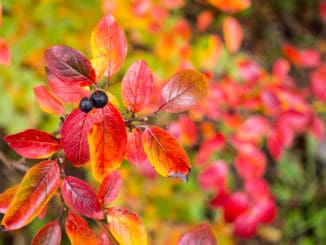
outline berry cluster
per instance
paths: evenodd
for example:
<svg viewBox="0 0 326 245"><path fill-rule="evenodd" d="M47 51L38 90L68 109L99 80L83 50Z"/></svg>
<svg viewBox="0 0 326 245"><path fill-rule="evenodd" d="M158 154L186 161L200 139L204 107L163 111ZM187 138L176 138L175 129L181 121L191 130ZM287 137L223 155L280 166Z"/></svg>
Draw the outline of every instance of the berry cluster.
<svg viewBox="0 0 326 245"><path fill-rule="evenodd" d="M79 104L79 106L80 110L86 113L87 113L92 110L93 107L98 108L102 108L106 105L108 101L108 97L106 93L105 92L100 90L96 90L96 91L92 93L90 97L86 97L82 98Z"/></svg>

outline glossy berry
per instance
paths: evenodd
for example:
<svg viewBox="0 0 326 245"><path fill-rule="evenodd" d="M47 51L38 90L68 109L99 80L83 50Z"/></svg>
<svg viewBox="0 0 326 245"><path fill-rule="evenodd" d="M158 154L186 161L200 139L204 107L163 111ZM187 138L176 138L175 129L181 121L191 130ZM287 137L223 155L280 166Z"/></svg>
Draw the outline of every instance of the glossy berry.
<svg viewBox="0 0 326 245"><path fill-rule="evenodd" d="M80 110L86 113L90 111L90 109L91 111L94 105L93 104L93 100L91 98L85 97L83 98L82 98L79 104L79 106Z"/></svg>
<svg viewBox="0 0 326 245"><path fill-rule="evenodd" d="M108 101L108 97L105 92L101 91L102 90L98 90L94 92L91 96L91 98L93 102L93 106L97 108L102 108L106 105Z"/></svg>

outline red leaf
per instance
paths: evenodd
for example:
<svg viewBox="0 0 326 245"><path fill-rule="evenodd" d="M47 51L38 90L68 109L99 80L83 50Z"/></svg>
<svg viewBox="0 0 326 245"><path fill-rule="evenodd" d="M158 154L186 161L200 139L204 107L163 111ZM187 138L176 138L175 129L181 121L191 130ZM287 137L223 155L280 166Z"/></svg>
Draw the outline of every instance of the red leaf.
<svg viewBox="0 0 326 245"><path fill-rule="evenodd" d="M190 117L185 115L183 115L179 117L178 121L170 123L168 130L171 134L175 137L184 145L188 146L192 146L197 143L198 135L197 127L194 121L192 121Z"/></svg>
<svg viewBox="0 0 326 245"><path fill-rule="evenodd" d="M11 62L11 56L9 48L6 42L1 37L0 40L0 64L3 65L9 66Z"/></svg>
<svg viewBox="0 0 326 245"><path fill-rule="evenodd" d="M310 77L310 81L312 86L312 90L314 94L319 100L326 101L326 65L322 65L321 67L311 72Z"/></svg>
<svg viewBox="0 0 326 245"><path fill-rule="evenodd" d="M257 201L263 199L270 198L271 196L268 183L263 179L259 178L255 179L249 179L245 181L244 186L246 192L253 201Z"/></svg>
<svg viewBox="0 0 326 245"><path fill-rule="evenodd" d="M326 2L324 1L320 1L319 6L319 13L321 18L325 23L326 21Z"/></svg>
<svg viewBox="0 0 326 245"><path fill-rule="evenodd" d="M51 73L51 72L46 66L46 74L48 83L51 89L56 96L61 100L67 103L76 104L78 104L81 99L82 98L90 95L89 91L84 89L77 85L68 85L62 82L61 80Z"/></svg>
<svg viewBox="0 0 326 245"><path fill-rule="evenodd" d="M115 199L119 192L122 181L121 176L118 170L115 170L107 175L102 182L98 191L98 194L97 194L99 201L105 205L111 202Z"/></svg>
<svg viewBox="0 0 326 245"><path fill-rule="evenodd" d="M127 144L127 137L125 124L118 110L109 102L103 109L97 109L92 111L92 115L94 122L94 124L88 134L88 139L90 147L90 152L93 175L96 179L100 181L110 172L118 168L123 160L125 156Z"/></svg>
<svg viewBox="0 0 326 245"><path fill-rule="evenodd" d="M50 71L64 83L68 85L77 85L84 86L89 85L95 82L95 72L90 62L81 52L70 47L62 46L54 46L54 47L47 49L45 53L45 58L48 67Z"/></svg>
<svg viewBox="0 0 326 245"><path fill-rule="evenodd" d="M3 192L0 195L0 213L5 213L7 210L14 196L17 192L19 185L16 185L7 189Z"/></svg>
<svg viewBox="0 0 326 245"><path fill-rule="evenodd" d="M235 229L234 234L235 232L235 235L240 237L242 238L246 238L246 239L254 237L256 233L257 225L258 222L257 221L255 215L251 214L253 213L248 212L243 214L236 219L234 223Z"/></svg>
<svg viewBox="0 0 326 245"><path fill-rule="evenodd" d="M309 49L299 50L300 67L309 68L318 66L320 63L320 54L315 50Z"/></svg>
<svg viewBox="0 0 326 245"><path fill-rule="evenodd" d="M232 53L234 53L239 50L240 47L243 39L243 33L242 28L239 22L233 17L228 16L224 19L223 24L223 33L226 46L228 50Z"/></svg>
<svg viewBox="0 0 326 245"><path fill-rule="evenodd" d="M122 99L125 107L133 112L137 112L141 110L148 105L151 99L153 87L153 78L152 73L145 61L140 60L132 64L127 71L124 76L122 83Z"/></svg>
<svg viewBox="0 0 326 245"><path fill-rule="evenodd" d="M75 177L71 176L65 176L61 189L62 195L64 200L67 204L69 206L81 214L87 217L95 219L103 219L103 211L101 205L98 200L97 196L93 189L84 181Z"/></svg>
<svg viewBox="0 0 326 245"><path fill-rule="evenodd" d="M226 187L227 181L228 167L227 163L222 160L219 160L210 165L203 170L198 177L198 181L201 188L206 189L219 189L222 187Z"/></svg>
<svg viewBox="0 0 326 245"><path fill-rule="evenodd" d="M61 239L61 229L59 224L57 221L53 221L49 223L41 228L34 237L31 243L31 245L60 245Z"/></svg>
<svg viewBox="0 0 326 245"><path fill-rule="evenodd" d="M142 140L142 135L143 135L142 131L138 128L134 128L128 135L127 153L126 154L128 161L136 166L139 166L143 164L147 159L147 157L143 147Z"/></svg>
<svg viewBox="0 0 326 245"><path fill-rule="evenodd" d="M225 220L229 222L233 222L236 219L242 214L246 212L249 208L249 200L247 196L244 192L236 192L229 196L225 202L223 204L224 212L224 216Z"/></svg>
<svg viewBox="0 0 326 245"><path fill-rule="evenodd" d="M179 72L173 75L164 86L161 93L161 104L160 109L167 112L177 113L189 109L196 104L206 96L208 89L208 83L204 75L200 73L193 70L186 69Z"/></svg>
<svg viewBox="0 0 326 245"><path fill-rule="evenodd" d="M259 201L255 203L252 209L253 214L258 222L265 224L271 223L274 219L276 215L276 205L274 201L269 198L264 199L260 200Z"/></svg>
<svg viewBox="0 0 326 245"><path fill-rule="evenodd" d="M215 236L213 235L211 230L208 224L200 224L202 225L198 225L186 233L182 235L180 239L177 244L178 245L217 245L217 242Z"/></svg>
<svg viewBox="0 0 326 245"><path fill-rule="evenodd" d="M301 61L299 51L293 46L289 44L284 44L282 48L283 48L283 52L285 55L294 65L299 66Z"/></svg>
<svg viewBox="0 0 326 245"><path fill-rule="evenodd" d="M268 121L265 117L256 115L252 115L245 120L237 131L237 135L239 138L241 140L249 142L258 142L265 134L268 130L269 129L269 125Z"/></svg>
<svg viewBox="0 0 326 245"><path fill-rule="evenodd" d="M44 111L48 113L54 114L58 114L60 115L64 114L64 108L60 101L45 87L45 86L42 85L34 87L34 93L37 100L41 109Z"/></svg>
<svg viewBox="0 0 326 245"><path fill-rule="evenodd" d="M24 131L16 134L10 135L4 137L4 141L21 156L27 158L37 159L42 158L46 158L57 152L60 148L59 140L47 133L36 129L28 129Z"/></svg>
<svg viewBox="0 0 326 245"><path fill-rule="evenodd" d="M280 58L273 64L272 74L282 80L286 79L290 70L290 66L289 62L282 58Z"/></svg>
<svg viewBox="0 0 326 245"><path fill-rule="evenodd" d="M4 216L1 224L3 225L5 230L14 230L19 229L32 221L42 210L56 192L60 181L60 170L56 161L52 160L46 160L35 165L27 171L19 186L19 187Z"/></svg>
<svg viewBox="0 0 326 245"><path fill-rule="evenodd" d="M61 131L61 144L68 160L75 166L82 166L90 160L89 147L87 136L89 129L93 126L93 121L89 113L84 113L78 108L71 112L65 120L62 126Z"/></svg>
<svg viewBox="0 0 326 245"><path fill-rule="evenodd" d="M223 134L217 133L213 138L205 140L202 142L199 150L196 156L196 162L200 164L207 162L211 157L214 152L217 152L222 149L225 145L225 138Z"/></svg>
<svg viewBox="0 0 326 245"><path fill-rule="evenodd" d="M267 146L270 153L273 158L277 160L280 159L284 146L284 144L280 138L279 135L276 130L271 130L267 138Z"/></svg>
<svg viewBox="0 0 326 245"><path fill-rule="evenodd" d="M200 13L197 18L197 22L196 25L198 29L200 32L204 32L209 26L212 23L214 16L212 12L212 11L207 10L200 12Z"/></svg>

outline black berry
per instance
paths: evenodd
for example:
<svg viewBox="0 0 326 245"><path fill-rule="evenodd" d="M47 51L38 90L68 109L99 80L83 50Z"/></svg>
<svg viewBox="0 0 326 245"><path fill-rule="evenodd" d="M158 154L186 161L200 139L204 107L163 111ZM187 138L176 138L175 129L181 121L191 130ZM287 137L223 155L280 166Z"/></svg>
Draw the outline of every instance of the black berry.
<svg viewBox="0 0 326 245"><path fill-rule="evenodd" d="M105 92L101 91L102 90L98 90L92 93L91 98L93 102L93 106L97 108L102 108L106 105L108 101L108 97Z"/></svg>
<svg viewBox="0 0 326 245"><path fill-rule="evenodd" d="M93 100L91 98L85 97L83 98L82 98L79 104L79 106L80 110L86 113L90 111L90 109L91 111L94 105L93 104Z"/></svg>

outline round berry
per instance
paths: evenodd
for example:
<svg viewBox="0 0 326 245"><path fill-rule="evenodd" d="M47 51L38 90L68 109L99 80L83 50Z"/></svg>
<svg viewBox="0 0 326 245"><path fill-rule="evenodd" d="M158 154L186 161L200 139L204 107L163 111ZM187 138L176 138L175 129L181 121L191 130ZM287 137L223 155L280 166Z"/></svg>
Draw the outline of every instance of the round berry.
<svg viewBox="0 0 326 245"><path fill-rule="evenodd" d="M108 101L108 97L105 92L101 91L102 90L98 90L92 93L91 98L93 102L94 107L98 108L102 108L106 105Z"/></svg>
<svg viewBox="0 0 326 245"><path fill-rule="evenodd" d="M82 98L79 104L79 106L80 110L86 113L90 111L91 109L92 111L93 105L93 100L91 98L85 97L83 98Z"/></svg>

